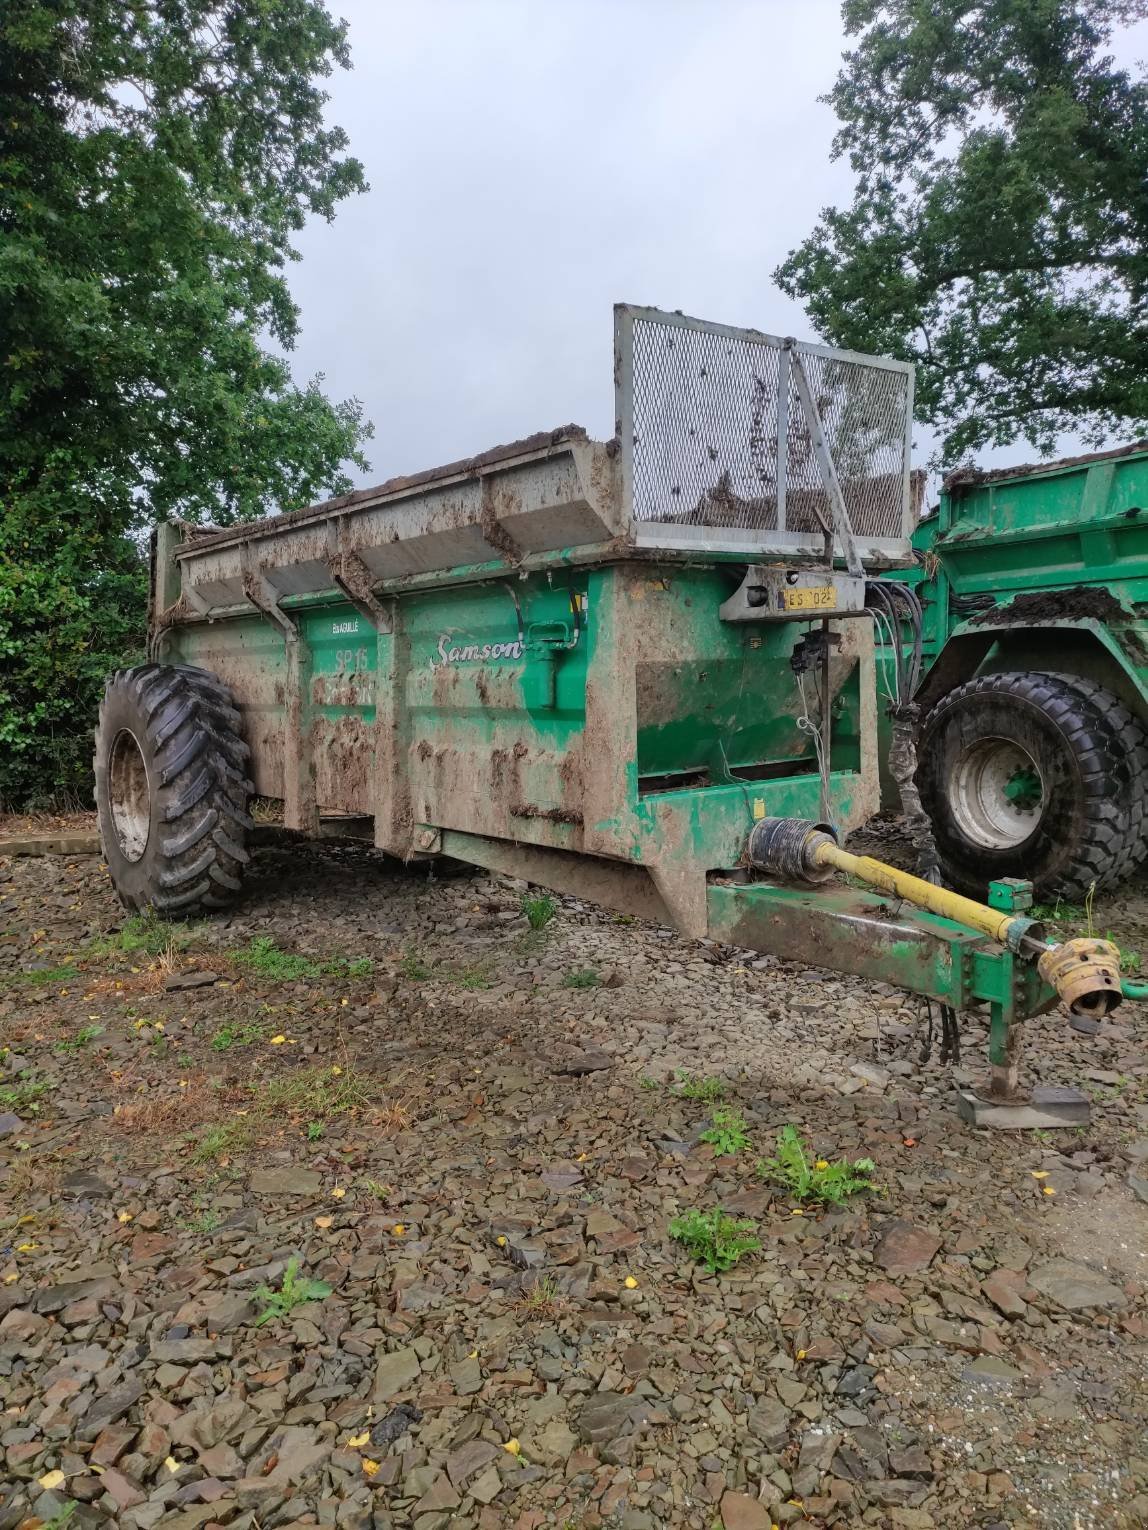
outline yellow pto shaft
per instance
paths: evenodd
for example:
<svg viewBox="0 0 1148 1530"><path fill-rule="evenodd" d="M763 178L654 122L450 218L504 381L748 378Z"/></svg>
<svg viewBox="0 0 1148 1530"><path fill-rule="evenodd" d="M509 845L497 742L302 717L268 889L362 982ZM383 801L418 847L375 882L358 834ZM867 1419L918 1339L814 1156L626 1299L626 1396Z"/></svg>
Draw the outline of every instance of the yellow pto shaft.
<svg viewBox="0 0 1148 1530"><path fill-rule="evenodd" d="M830 827L801 819L760 819L752 831L746 847L749 864L780 878L822 883L836 871L851 875L868 885L983 934L1026 959L1036 961L1041 976L1075 1013L1105 1015L1121 1001L1120 952L1112 942L1080 937L1050 947L1040 923L1022 914L995 909L868 856L857 856L840 848Z"/></svg>
<svg viewBox="0 0 1148 1530"><path fill-rule="evenodd" d="M855 876L869 885L900 896L915 905L979 931L1002 944L1010 945L1009 930L1019 916L997 910L870 857L855 855L843 850L826 837L813 848L812 859L815 865L827 866ZM1020 922L1026 931L1033 924L1029 918Z"/></svg>

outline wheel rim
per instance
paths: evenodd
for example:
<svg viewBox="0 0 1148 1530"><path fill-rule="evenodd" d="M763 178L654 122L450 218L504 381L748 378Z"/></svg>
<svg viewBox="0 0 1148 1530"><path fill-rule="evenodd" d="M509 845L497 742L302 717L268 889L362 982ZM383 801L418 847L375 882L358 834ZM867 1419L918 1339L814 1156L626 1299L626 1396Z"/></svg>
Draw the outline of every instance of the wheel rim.
<svg viewBox="0 0 1148 1530"><path fill-rule="evenodd" d="M128 862L137 862L144 854L150 833L151 801L146 767L142 753L134 734L125 729L120 731L113 742L109 766L109 796L112 822L120 851Z"/></svg>
<svg viewBox="0 0 1148 1530"><path fill-rule="evenodd" d="M1044 784L1036 761L1023 747L1011 740L993 737L977 741L958 758L950 779L950 806L957 825L966 838L983 847L996 850L1010 849L1026 841L1037 827L1044 810Z"/></svg>

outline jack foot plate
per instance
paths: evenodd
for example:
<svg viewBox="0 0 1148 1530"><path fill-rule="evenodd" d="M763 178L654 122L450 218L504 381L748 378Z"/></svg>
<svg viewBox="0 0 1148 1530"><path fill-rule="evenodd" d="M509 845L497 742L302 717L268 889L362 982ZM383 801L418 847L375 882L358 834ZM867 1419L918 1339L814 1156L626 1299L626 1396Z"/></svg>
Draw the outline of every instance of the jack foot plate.
<svg viewBox="0 0 1148 1530"><path fill-rule="evenodd" d="M1054 1129L1089 1124L1091 1103L1087 1096L1070 1087L1038 1086L1027 1096L1019 1095L1012 1099L1000 1100L968 1090L960 1090L957 1097L958 1113L962 1120L973 1126L1000 1129Z"/></svg>

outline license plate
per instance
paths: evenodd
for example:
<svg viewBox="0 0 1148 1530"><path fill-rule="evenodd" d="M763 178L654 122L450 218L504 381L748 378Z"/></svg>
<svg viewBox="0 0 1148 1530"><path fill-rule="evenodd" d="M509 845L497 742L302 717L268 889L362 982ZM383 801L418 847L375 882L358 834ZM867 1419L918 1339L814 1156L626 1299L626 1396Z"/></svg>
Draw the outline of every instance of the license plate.
<svg viewBox="0 0 1148 1530"><path fill-rule="evenodd" d="M784 591L784 606L786 610L805 609L833 609L836 604L836 591L833 585L788 589Z"/></svg>

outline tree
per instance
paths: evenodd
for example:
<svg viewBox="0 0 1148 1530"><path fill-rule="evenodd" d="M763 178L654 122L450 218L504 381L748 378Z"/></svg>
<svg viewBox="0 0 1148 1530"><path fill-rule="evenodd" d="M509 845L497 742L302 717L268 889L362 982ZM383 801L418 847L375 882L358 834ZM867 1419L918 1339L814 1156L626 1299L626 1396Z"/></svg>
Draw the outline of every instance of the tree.
<svg viewBox="0 0 1148 1530"><path fill-rule="evenodd" d="M804 301L818 331L834 344L911 359L917 366L916 413L942 432L941 459L950 464L976 448L1023 439L1045 454L1067 430L1098 446L1113 433L1139 432L1148 408L1148 84L1115 65L1108 49L1116 28L1148 13L1146 0L843 0L846 34L859 37L828 97L841 124L833 145L834 158L847 155L858 179L850 207L825 209L815 230L774 273L784 291Z"/></svg>
<svg viewBox="0 0 1148 1530"><path fill-rule="evenodd" d="M330 218L341 198L366 188L361 165L346 153L346 134L325 124L323 79L350 62L344 30L319 0L6 0L0 17L0 609L0 799L82 781L97 677L82 659L62 664L43 647L59 615L72 655L105 650L108 582L120 593L123 636L142 630L140 528L168 514L223 523L297 505L351 486L343 464L366 466L360 448L370 432L357 401L330 403L318 383L297 388L279 351L291 349L299 321L285 278L295 234L314 213Z"/></svg>

